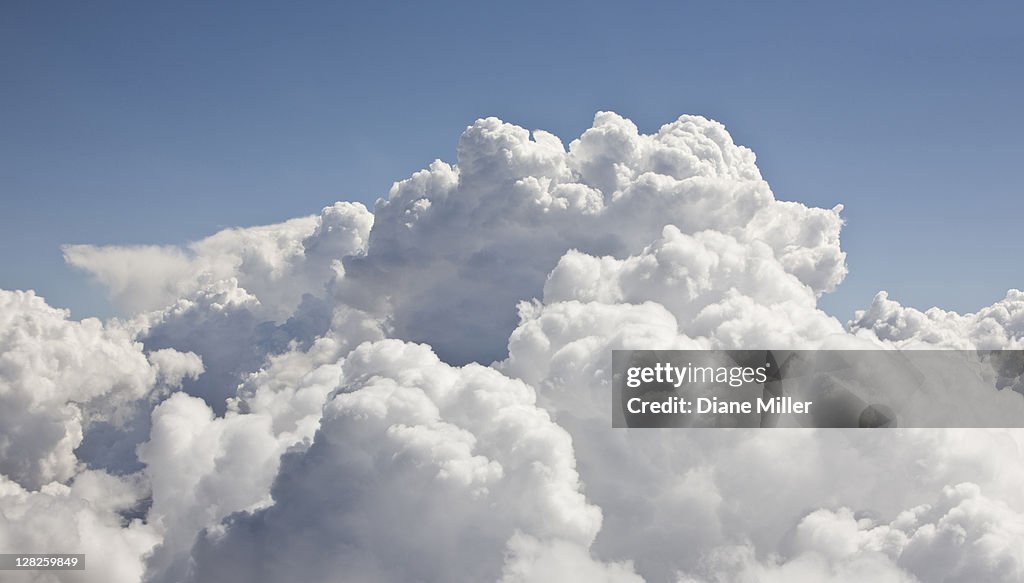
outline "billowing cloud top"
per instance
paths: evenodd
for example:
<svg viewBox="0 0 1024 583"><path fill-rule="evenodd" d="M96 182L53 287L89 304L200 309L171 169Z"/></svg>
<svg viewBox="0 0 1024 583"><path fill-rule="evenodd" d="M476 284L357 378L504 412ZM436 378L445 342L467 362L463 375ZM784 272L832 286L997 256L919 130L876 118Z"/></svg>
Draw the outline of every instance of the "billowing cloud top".
<svg viewBox="0 0 1024 583"><path fill-rule="evenodd" d="M752 151L734 144L721 123L686 115L651 135L641 135L633 123L611 112L595 115L594 126L565 148L555 136L542 131L531 132L493 118L480 120L466 130L459 142L457 167L438 161L392 188L387 199L379 202L366 256L347 259L346 299L365 309L390 316L396 336L430 343L445 360L490 362L503 356L508 335L516 324L516 302L540 296L548 273L568 250L623 259L641 252L670 224L685 235L713 231L737 241L739 247L757 241L779 272L816 295L834 288L847 273L839 244L840 208L824 210L776 200L755 166Z"/></svg>
<svg viewBox="0 0 1024 583"><path fill-rule="evenodd" d="M68 263L91 274L109 290L113 301L129 313L162 309L192 295L198 290L217 282L232 279L258 301L265 315L271 319L285 318L292 313L306 293L323 294L321 289L340 268L340 259L363 250L374 218L361 203L340 202L323 209L320 215L290 220L277 225L225 230L190 245L186 249L170 246L119 246L67 245L62 249Z"/></svg>
<svg viewBox="0 0 1024 583"><path fill-rule="evenodd" d="M857 312L850 324L852 330L869 334L902 346L938 346L961 349L1024 349L1024 291L1010 290L1003 299L972 314L963 315L933 307L925 312L903 306L889 298L886 292L878 292L869 308Z"/></svg>
<svg viewBox="0 0 1024 583"><path fill-rule="evenodd" d="M197 377L203 370L198 356L168 349L150 353L148 358L128 332L113 323L105 325L98 320L68 321L66 311L52 308L31 292L11 292L0 290L0 453L0 473L25 486L38 487L53 481L63 482L71 478L79 468L73 450L82 442L82 424L102 420L120 422L127 404L147 396L161 380L175 386L186 376Z"/></svg>
<svg viewBox="0 0 1024 583"><path fill-rule="evenodd" d="M840 212L777 199L759 173L753 152L735 144L721 123L686 115L647 136L620 115L604 112L567 148L557 137L490 118L478 120L461 135L456 164L438 161L396 184L371 213L358 203L335 203L316 215L267 226L226 230L184 247L65 247L66 260L106 285L128 319L72 321L30 292L0 292L0 551L89 553L86 572L18 573L16 580L133 582L282 581L607 581L1019 581L1024 579L1024 434L1017 430L852 432L799 430L751 431L612 430L609 419L611 349L701 348L1022 347L1024 304L1020 291L974 315L908 309L881 294L846 326L817 308L817 298L838 286L846 273ZM986 378L971 379L988 406L1020 398L1024 385L1011 377L997 388Z"/></svg>

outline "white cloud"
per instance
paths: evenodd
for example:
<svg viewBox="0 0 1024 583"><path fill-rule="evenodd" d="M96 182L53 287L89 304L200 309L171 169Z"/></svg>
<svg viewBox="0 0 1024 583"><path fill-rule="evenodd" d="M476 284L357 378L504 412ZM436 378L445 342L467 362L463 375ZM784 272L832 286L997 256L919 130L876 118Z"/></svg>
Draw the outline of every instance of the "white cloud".
<svg viewBox="0 0 1024 583"><path fill-rule="evenodd" d="M634 559L637 571L651 581L664 581L716 556L760 556L781 552L793 526L811 510L839 504L894 516L904 507L925 503L925 493L974 478L1019 509L1024 501L1013 489L1024 484L1020 432L997 430L990 433L933 431L874 433L787 430L747 431L609 430L611 353L612 349L727 348L778 346L797 348L857 348L882 346L883 340L870 335L853 336L816 307L815 292L785 267L767 245L708 230L690 236L669 225L645 250L626 258L596 257L574 250L565 254L546 280L543 301L520 305L520 323L509 339L509 356L497 368L537 386L539 401L572 436L589 497L603 509L605 520L593 550L605 560ZM802 580L914 580L889 558L859 555L839 565L809 554L781 564L753 561L750 568L727 575L726 563L714 563L721 581ZM1002 413L1013 409L1001 399L1020 396L994 391L990 379L968 375L960 403L987 403Z"/></svg>
<svg viewBox="0 0 1024 583"><path fill-rule="evenodd" d="M123 310L133 313L160 308L185 294L193 283L194 271L192 264L185 252L178 248L149 245L125 247L117 246L100 247L92 245L68 245L63 247L64 259L70 264L89 273L106 288L113 302Z"/></svg>
<svg viewBox="0 0 1024 583"><path fill-rule="evenodd" d="M643 579L634 572L632 563L628 561L608 564L598 563L580 546L567 541L557 539L545 541L517 533L509 541L506 561L500 583L538 583L552 581L567 583L642 583Z"/></svg>
<svg viewBox="0 0 1024 583"><path fill-rule="evenodd" d="M342 269L340 259L346 255L358 253L364 249L374 218L361 203L339 202L322 210L319 216L309 216L267 226L227 229L182 248L171 246L115 246L69 245L62 250L68 263L90 274L107 287L115 304L130 314L162 309L212 284L231 279L258 301L266 319L283 320L293 312L305 294L324 295L327 283Z"/></svg>
<svg viewBox="0 0 1024 583"><path fill-rule="evenodd" d="M813 289L787 270L768 245L759 240L744 243L729 235L714 231L701 231L692 236L683 233L675 226L667 225L658 239L638 254L619 261L611 257L595 258L573 250L563 256L545 283L543 298L548 303L571 300L609 304L632 304L654 301L668 308L676 318L680 332L690 337L706 339L715 347L767 346L782 347L803 344L843 332L842 325L817 308Z"/></svg>
<svg viewBox="0 0 1024 583"><path fill-rule="evenodd" d="M866 310L858 311L849 325L854 333L873 336L902 347L934 347L964 349L1024 349L1024 292L1014 289L1007 292L1005 298L976 312L964 315L934 307L924 312L904 306L889 298L887 292L879 292Z"/></svg>
<svg viewBox="0 0 1024 583"><path fill-rule="evenodd" d="M225 230L183 248L65 247L67 262L86 270L108 285L114 298L130 311L146 310L131 320L129 325L148 350L175 349L197 353L206 364L201 378L184 381L185 391L203 398L219 415L225 411L225 400L235 396L236 388L247 375L260 369L268 356L288 351L296 345L303 349L328 330L333 306L327 301L334 281L344 276L343 257L364 252L374 217L359 203L340 202L324 208L319 216L291 220L277 225Z"/></svg>
<svg viewBox="0 0 1024 583"><path fill-rule="evenodd" d="M682 576L679 581L785 581L789 582L848 581L942 581L952 583L982 581L1018 581L1024 577L1024 514L1009 507L1003 502L986 497L974 483L944 487L937 503L920 505L900 513L891 522L877 523L869 518L859 518L848 508L816 510L804 517L794 529L786 556L773 555L766 560L759 560L750 546L724 548L709 556L702 569L711 573L703 577Z"/></svg>
<svg viewBox="0 0 1024 583"><path fill-rule="evenodd" d="M309 449L286 456L272 493L276 504L253 515L240 515L230 522L225 534L210 533L197 547L194 581L277 581L287 577L319 582L334 580L340 573L359 581L476 581L497 579L504 569L508 581L541 580L527 575L565 570L551 557L566 557L608 581L636 581L627 564L606 565L593 561L587 550L601 523L600 510L587 503L581 491L570 439L536 404L531 387L478 364L455 368L440 361L426 346L387 340L358 347L345 360L338 393L326 404L320 429ZM247 556L243 566L234 561Z"/></svg>
<svg viewBox="0 0 1024 583"><path fill-rule="evenodd" d="M0 482L1 544L25 546L26 507L43 507L31 544L51 541L101 556L101 543L118 546L116 572L93 571L114 581L177 581L335 580L340 574L363 581L845 581L1018 580L1024 506L1024 433L1017 431L611 430L610 351L616 348L829 348L877 346L1022 347L1021 292L975 314L911 310L881 296L846 329L817 307L817 297L838 285L847 271L839 241L841 207L821 210L775 199L748 149L736 145L720 123L686 115L649 136L615 113L598 113L593 126L566 148L557 137L488 118L466 128L454 166L439 161L394 186L373 217L361 205L338 203L317 215L270 226L223 231L186 247L67 247L67 261L93 274L129 312L144 312L128 322L71 321L30 294L0 293L0 435L0 472L14 479ZM73 450L92 419L129 419L132 431L107 435L110 444L140 445L138 472L121 478L83 469ZM89 448L127 455L96 437ZM996 381L1016 383L1012 365Z"/></svg>
<svg viewBox="0 0 1024 583"><path fill-rule="evenodd" d="M341 383L341 357L362 341L384 338L375 322L342 307L335 311L331 331L306 349L294 348L284 353L270 356L264 368L249 376L228 401L224 416L217 416L204 401L178 392L153 410L149 440L139 447L139 457L145 464L144 474L152 488L152 504L146 518L163 538L147 562L153 580L178 582L187 575L192 545L204 529L219 530L221 521L232 513L259 509L272 503L270 492L284 451L298 451L308 447L320 423L325 402Z"/></svg>
<svg viewBox="0 0 1024 583"><path fill-rule="evenodd" d="M681 573L676 581L680 583L857 583L865 581L884 583L920 583L918 579L902 570L887 557L880 554L855 555L844 560L831 560L817 553L806 553L784 561L775 555L765 560L759 560L754 549L747 545L723 546L703 560L702 570L707 573L700 576Z"/></svg>
<svg viewBox="0 0 1024 583"><path fill-rule="evenodd" d="M4 571L4 582L39 582L136 583L141 581L145 567L143 558L160 539L152 528L138 518L125 522L122 513L130 509L144 493L138 481L114 477L101 472L88 471L77 475L70 485L51 483L36 491L28 490L0 475L0 547L6 552L31 553L81 553L86 555L86 571Z"/></svg>
<svg viewBox="0 0 1024 583"><path fill-rule="evenodd" d="M149 560L150 568L168 581L180 579L188 564L188 552L196 535L205 527L215 525L230 513L270 504L269 488L277 472L279 458L286 444L280 444L271 430L269 417L262 415L230 415L218 418L202 400L177 392L154 409L150 440L139 447L139 459L147 465L144 474L151 488L152 504L147 515L147 523L162 535L161 543Z"/></svg>
<svg viewBox="0 0 1024 583"><path fill-rule="evenodd" d="M815 294L834 288L845 274L844 254L839 248L840 210L812 209L798 203L777 201L755 167L753 152L734 144L722 125L699 117L684 116L651 135L640 134L632 123L612 113L598 113L592 127L566 150L558 139L540 130L533 133L493 118L476 121L460 139L457 167L439 161L394 186L387 199L379 202L366 256L344 260L348 271L340 297L358 307L390 319L397 337L431 343L448 362L489 361L503 356L506 340L516 323L515 303L540 296L548 273L569 249L622 259L639 253L670 225L687 235L713 229L744 244L758 241L766 254L777 256L775 264Z"/></svg>
<svg viewBox="0 0 1024 583"><path fill-rule="evenodd" d="M31 292L11 292L0 290L0 473L27 487L37 488L51 481L66 481L76 473L79 462L73 451L82 441L84 427L96 421L122 422L134 402L147 396L160 380L172 385L185 377L198 375L203 367L196 356L163 351L153 356L153 365L129 332L114 322L104 324L95 319L69 321L67 311L52 308Z"/></svg>
<svg viewBox="0 0 1024 583"><path fill-rule="evenodd" d="M1021 511L1024 500L1017 491L1024 483L1024 433L1016 430L906 431L881 432L789 430L684 431L676 430L609 430L611 349L638 346L654 349L689 348L700 342L677 333L674 319L657 304L609 304L568 301L525 309L522 323L510 340L510 358L500 366L508 374L526 379L538 388L539 400L572 435L588 497L603 509L605 520L593 550L605 560L635 559L637 571L652 581L667 580L676 571L689 569L707 556L734 545L753 545L761 553L778 552L791 526L810 509L842 504L891 516L906 507L924 503L923 493L971 479L984 484L987 491ZM793 563L772 576L779 581L810 568L810 580L854 580L887 571L900 581L899 571L860 557L827 579L810 558ZM723 577L719 580L772 580L766 570L744 579ZM776 332L785 333L801 328L801 320ZM713 338L728 347L731 335ZM648 323L644 316L660 314L656 324Z"/></svg>

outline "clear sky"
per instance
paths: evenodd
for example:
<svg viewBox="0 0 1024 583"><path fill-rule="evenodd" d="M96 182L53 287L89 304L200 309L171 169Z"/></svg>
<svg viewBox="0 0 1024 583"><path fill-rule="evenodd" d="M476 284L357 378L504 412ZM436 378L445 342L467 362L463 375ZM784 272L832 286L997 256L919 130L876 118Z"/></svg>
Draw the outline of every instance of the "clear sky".
<svg viewBox="0 0 1024 583"><path fill-rule="evenodd" d="M62 263L61 243L185 243L226 227L268 223L315 212L337 199L372 202L392 185L437 157L453 162L458 135L474 118L493 115L525 127L547 129L569 141L588 127L596 110L617 110L649 133L683 113L702 114L725 123L736 141L752 148L777 197L820 206L846 205L843 243L851 272L843 286L821 304L844 321L880 289L907 305L973 311L1024 285L1020 238L1024 204L1020 173L1024 127L1024 8L1018 3L859 2L855 3L569 2L394 2L360 3L179 2L171 3L30 1L0 5L0 288L37 290L53 305L71 308L73 317L111 314L101 292Z"/></svg>

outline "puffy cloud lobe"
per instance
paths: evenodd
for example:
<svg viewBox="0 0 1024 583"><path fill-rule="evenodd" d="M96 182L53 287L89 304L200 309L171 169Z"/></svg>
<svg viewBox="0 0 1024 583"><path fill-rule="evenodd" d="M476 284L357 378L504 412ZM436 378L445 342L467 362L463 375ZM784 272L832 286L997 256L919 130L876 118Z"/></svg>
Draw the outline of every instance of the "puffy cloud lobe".
<svg viewBox="0 0 1024 583"><path fill-rule="evenodd" d="M499 583L536 583L552 581L567 583L641 583L645 580L634 572L632 562L628 561L607 564L595 562L583 547L558 539L545 542L538 539L517 533L509 540L506 563Z"/></svg>
<svg viewBox="0 0 1024 583"><path fill-rule="evenodd" d="M509 339L509 358L496 366L505 373L525 381L537 388L539 402L561 421L562 414L607 421L611 408L611 350L641 346L647 349L697 349L707 347L700 342L679 335L675 317L659 304L652 302L636 305L612 305L594 302L584 303L573 300L547 306L537 303L520 305L521 322Z"/></svg>
<svg viewBox="0 0 1024 583"><path fill-rule="evenodd" d="M206 369L202 376L184 384L184 389L189 393L203 398L222 415L226 407L225 400L235 395L235 389L247 373L258 370L267 354L277 348L274 337L279 328L271 322L262 321L258 316L261 306L257 298L238 286L236 279L231 279L218 282L196 292L189 298L181 299L167 309L150 314L140 336L149 350L160 350L172 348L201 354Z"/></svg>
<svg viewBox="0 0 1024 583"><path fill-rule="evenodd" d="M334 329L306 350L296 349L270 357L267 365L244 381L236 397L228 400L226 414L218 417L204 401L178 392L153 410L149 440L139 447L139 456L145 464L144 474L153 488L147 519L163 538L148 560L149 581L180 582L187 574L193 542L204 529L219 530L221 521L231 513L255 510L271 503L270 489L279 467L282 452L304 450L315 435L327 397L341 384L340 356L351 351L351 342L382 337L373 322L339 308L333 321Z"/></svg>
<svg viewBox="0 0 1024 583"><path fill-rule="evenodd" d="M876 337L902 347L934 347L964 349L1024 349L1024 291L1010 290L1003 299L974 313L963 315L938 308L932 308L924 312L904 306L889 298L886 292L879 292L866 310L858 311L849 325L854 333Z"/></svg>
<svg viewBox="0 0 1024 583"><path fill-rule="evenodd" d="M457 167L438 162L393 187L387 199L378 202L366 256L345 259L347 274L338 297L388 319L397 337L430 343L447 362L488 361L502 357L508 334L516 327L515 303L540 296L547 275L566 251L574 248L584 253L624 258L641 252L668 224L689 235L712 229L743 242L761 241L780 266L816 294L833 288L845 275L844 255L839 247L840 209L811 209L797 203L776 201L757 170L752 152L734 144L722 124L686 115L651 135L641 135L633 123L612 113L598 113L593 126L566 150L557 138L540 130L533 133L493 118L479 120L465 131L459 143Z"/></svg>
<svg viewBox="0 0 1024 583"><path fill-rule="evenodd" d="M82 442L84 426L97 421L121 422L134 402L146 396L161 380L171 385L202 371L201 361L194 356L166 350L153 355L151 363L128 331L114 323L104 324L94 318L71 322L66 311L52 308L31 292L0 292L0 472L27 488L37 488L51 481L66 481L76 473L78 462L74 450Z"/></svg>
<svg viewBox="0 0 1024 583"><path fill-rule="evenodd" d="M971 582L976 581L1016 581L1024 577L1024 514L1010 508L1003 502L985 497L976 484L962 483L944 488L937 504L924 504L902 512L889 523L877 523L869 518L859 518L848 508L816 510L802 519L793 531L788 556L775 555L766 561L758 561L749 546L712 553L702 568L711 573L701 581L862 581L866 580ZM699 581L691 577L682 577L681 581Z"/></svg>
<svg viewBox="0 0 1024 583"><path fill-rule="evenodd" d="M341 373L340 362L357 344L385 339L385 334L378 321L359 311L339 306L333 315L329 332L314 341L308 349L295 348L284 353L270 356L265 366L250 376L238 387L237 397L228 400L228 409L237 412L266 415L271 418L275 434L281 436L291 444L311 440L320 420L323 407L329 396L338 386Z"/></svg>
<svg viewBox="0 0 1024 583"><path fill-rule="evenodd" d="M147 514L147 523L161 534L161 542L148 561L151 572L159 574L162 581L180 581L188 565L188 552L196 535L204 528L215 525L230 513L269 505L269 488L277 472L280 455L288 444L279 442L272 431L270 418L264 415L232 415L217 418L203 400L178 392L153 410L150 439L139 447L139 458L146 466L144 473L150 485L152 504Z"/></svg>
<svg viewBox="0 0 1024 583"><path fill-rule="evenodd" d="M951 582L1021 580L1024 575L1024 513L1009 507L1005 502L986 498L975 484L966 483L944 489L940 502L934 507L917 508L898 517L890 526L890 530L899 532L893 538L898 542L906 541L902 547L893 550L898 552L898 562L923 580L944 579Z"/></svg>
<svg viewBox="0 0 1024 583"><path fill-rule="evenodd" d="M212 284L231 279L259 302L263 319L283 320L292 314L305 294L324 296L326 284L343 270L340 259L347 255L359 253L364 250L374 216L360 203L340 202L323 209L319 216L308 216L269 226L226 229L182 249L174 246L113 246L71 245L63 247L67 263L87 272L108 288L115 303L131 314L162 309Z"/></svg>
<svg viewBox="0 0 1024 583"><path fill-rule="evenodd" d="M172 349L162 349L149 352L146 357L156 370L158 379L167 386L178 387L187 379L197 377L204 372L202 360L193 352L182 352Z"/></svg>
<svg viewBox="0 0 1024 583"><path fill-rule="evenodd" d="M858 311L849 323L850 330L857 336L903 348L935 348L969 350L1024 350L1024 292L1015 289L1008 291L1004 298L974 313L960 314L934 307L924 312L905 306L889 298L886 292L879 292L866 310ZM995 367L996 376L995 385L1001 389L1008 389L1024 395L1024 363L1017 356L999 357Z"/></svg>
<svg viewBox="0 0 1024 583"><path fill-rule="evenodd" d="M333 308L328 299L330 285L345 274L341 258L364 250L373 218L359 203L337 203L324 209L319 216L292 220L281 224L243 229L228 229L190 245L188 251L169 247L164 252L187 261L187 277L174 268L158 275L150 272L161 267L162 262L149 256L149 249L72 247L64 249L69 262L93 273L97 278L110 284L115 297L120 287L134 288L149 285L171 290L167 295L134 293L130 297L143 299L153 311L138 316L130 323L148 350L174 349L193 352L202 357L206 372L198 379L185 380L184 387L188 393L202 397L220 415L226 410L225 400L234 396L238 383L262 366L267 356L291 350L295 345L303 349L328 330ZM138 262L146 263L145 269L131 269Z"/></svg>
<svg viewBox="0 0 1024 583"><path fill-rule="evenodd" d="M131 320L132 328L148 350L174 349L198 353L205 365L205 373L197 379L185 379L184 390L203 399L219 414L223 414L239 383L262 366L268 356L297 348L304 349L329 329L333 307L328 299L334 281L344 276L343 257L364 252L374 217L359 203L340 202L324 208L320 215L295 219L275 225L221 231L184 249L71 246L65 247L66 261L87 271L109 287L116 302L126 295L129 310L151 310Z"/></svg>
<svg viewBox="0 0 1024 583"><path fill-rule="evenodd" d="M211 532L193 551L197 561L192 581L271 581L297 577L312 581L334 580L340 573L360 581L495 581L504 573L507 581L540 580L528 574L557 572L552 556L565 556L609 581L637 581L626 564L604 565L589 558L588 546L600 527L601 511L586 502L580 490L570 438L536 404L532 388L475 363L458 369L441 362L426 346L387 340L360 346L346 358L339 392L327 403L319 431L308 450L286 455L272 493L276 504L255 514L235 516L223 537Z"/></svg>
<svg viewBox="0 0 1024 583"><path fill-rule="evenodd" d="M620 260L610 256L594 257L572 249L561 258L544 285L543 302L520 305L520 324L511 334L508 345L509 357L497 367L538 387L541 402L555 413L606 420L611 404L610 370L612 349L665 349L737 348L750 346L809 347L833 342L845 334L839 322L817 309L814 291L783 267L769 246L759 241L742 242L734 237L714 231L702 231L690 236L671 225L664 227L662 235L638 254Z"/></svg>
<svg viewBox="0 0 1024 583"><path fill-rule="evenodd" d="M816 300L813 290L785 268L768 245L757 240L744 243L729 235L713 231L701 231L691 237L670 224L664 228L661 236L639 254L620 260L610 257L595 258L573 250L567 253L550 274L544 286L545 303L573 300L610 304L658 302L670 310L679 324L680 332L690 337L709 339L714 346L790 346L844 332L839 323L816 308Z"/></svg>
<svg viewBox="0 0 1024 583"><path fill-rule="evenodd" d="M271 355L261 370L248 376L238 388L236 397L228 398L223 416L216 416L205 401L178 393L154 409L149 440L138 448L140 457L145 463L144 473L152 485L152 504L146 519L157 527L163 539L148 561L150 581L180 582L186 575L190 562L190 552L196 538L204 529L219 530L221 521L231 513L255 510L271 502L270 489L285 450L299 451L307 448L318 427L325 402L341 381L340 359L359 342L384 338L377 322L342 306L335 310L330 331L306 348L295 346L283 353Z"/></svg>
<svg viewBox="0 0 1024 583"><path fill-rule="evenodd" d="M28 490L0 475L0 547L6 552L33 553L72 552L86 554L86 571L4 571L4 582L40 582L136 583L142 580L145 567L142 558L160 539L151 527L138 518L127 520L123 517L144 493L138 480L114 477L102 472L87 471L77 475L69 485L51 483L35 491Z"/></svg>

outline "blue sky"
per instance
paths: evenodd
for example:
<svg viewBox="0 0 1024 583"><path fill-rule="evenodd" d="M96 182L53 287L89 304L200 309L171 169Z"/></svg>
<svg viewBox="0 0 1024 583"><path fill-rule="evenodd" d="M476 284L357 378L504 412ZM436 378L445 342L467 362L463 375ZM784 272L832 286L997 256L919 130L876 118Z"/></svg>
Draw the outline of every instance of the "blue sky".
<svg viewBox="0 0 1024 583"><path fill-rule="evenodd" d="M99 290L62 263L61 243L185 243L225 227L268 223L315 212L336 199L371 203L395 182L437 158L453 161L458 134L477 117L493 115L529 128L547 128L568 141L588 127L596 110L615 109L649 132L683 113L701 114L726 123L736 141L755 149L761 170L778 197L821 206L846 205L843 241L851 273L840 289L821 304L844 321L882 288L906 305L973 311L1024 285L1019 236L1024 207L1019 171L1024 119L1020 106L1024 79L1024 11L1019 4L976 3L941 8L926 2L784 3L637 2L393 3L88 3L4 2L0 19L0 288L38 290L51 304L71 308L74 317L112 313Z"/></svg>

